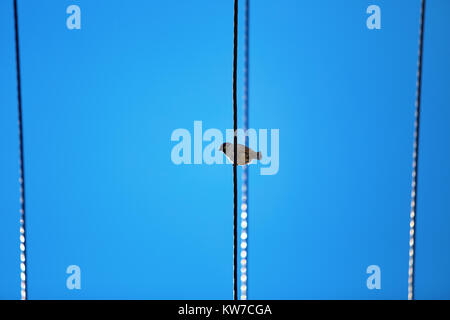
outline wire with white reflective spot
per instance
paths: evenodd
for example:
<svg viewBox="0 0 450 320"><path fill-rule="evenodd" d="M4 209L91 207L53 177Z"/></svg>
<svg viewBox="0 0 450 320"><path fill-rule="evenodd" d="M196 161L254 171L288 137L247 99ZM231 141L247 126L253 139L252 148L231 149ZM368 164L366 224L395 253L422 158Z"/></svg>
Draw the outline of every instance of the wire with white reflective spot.
<svg viewBox="0 0 450 320"><path fill-rule="evenodd" d="M413 150L411 197L410 226L409 255L408 286L408 300L413 300L414 296L415 246L416 224L417 200L418 169L419 149L419 136L420 122L421 100L422 74L423 56L423 50L425 15L425 0L421 0L420 24L419 33L419 43L417 68L416 96L415 107L414 141Z"/></svg>
<svg viewBox="0 0 450 320"><path fill-rule="evenodd" d="M240 245L241 249L241 274L240 278L241 286L240 285L241 293L240 300L247 300L248 296L248 171L249 167L246 164L243 168L241 194L242 194L241 203L241 241ZM245 15L244 47L244 81L243 104L243 125L244 133L247 133L249 125L248 124L249 116L248 118L249 96L249 0L246 0ZM245 145L248 145L248 135L245 134Z"/></svg>
<svg viewBox="0 0 450 320"><path fill-rule="evenodd" d="M16 59L17 88L18 108L19 145L19 170L20 200L20 267L21 289L21 300L27 300L27 290L26 245L25 212L26 212L25 191L24 157L23 136L22 109L21 87L19 43L18 16L17 0L14 0L13 4L14 6L15 39Z"/></svg>

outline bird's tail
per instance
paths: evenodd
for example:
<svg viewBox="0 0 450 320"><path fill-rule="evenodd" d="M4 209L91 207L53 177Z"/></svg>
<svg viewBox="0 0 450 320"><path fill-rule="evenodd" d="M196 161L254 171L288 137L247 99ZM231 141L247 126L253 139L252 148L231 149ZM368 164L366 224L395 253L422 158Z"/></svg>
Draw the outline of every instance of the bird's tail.
<svg viewBox="0 0 450 320"><path fill-rule="evenodd" d="M257 160L261 160L262 158L262 152L260 151L258 152L257 153Z"/></svg>

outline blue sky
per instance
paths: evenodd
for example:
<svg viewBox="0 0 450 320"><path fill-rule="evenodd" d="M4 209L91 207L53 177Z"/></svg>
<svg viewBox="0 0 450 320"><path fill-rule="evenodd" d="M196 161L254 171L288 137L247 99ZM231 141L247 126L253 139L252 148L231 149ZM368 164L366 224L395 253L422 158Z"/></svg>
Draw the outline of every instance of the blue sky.
<svg viewBox="0 0 450 320"><path fill-rule="evenodd" d="M19 1L27 210L28 293L30 299L232 299L233 207L232 167L228 165L175 165L170 159L173 129L185 128L193 132L194 121L201 120L204 128L232 129L232 87L233 1L75 1L23 1ZM254 299L407 299L409 222L416 72L420 1L293 1L252 1L250 32L250 128L280 130L280 163L277 175L259 175L260 164L250 167L248 297ZM450 225L449 143L450 63L449 27L445 14L450 8L447 0L427 1L425 37L418 193L416 295L417 299L449 299L450 237L446 227ZM0 194L0 299L20 298L19 255L19 202L17 113L12 0L0 2ZM239 109L242 105L244 1L240 1L239 28ZM73 3L81 6L81 30L66 29L66 8ZM77 264L81 270L81 290L66 289L66 267ZM373 3L381 7L381 30L368 30L366 8ZM381 266L381 290L369 290L366 285L368 265Z"/></svg>

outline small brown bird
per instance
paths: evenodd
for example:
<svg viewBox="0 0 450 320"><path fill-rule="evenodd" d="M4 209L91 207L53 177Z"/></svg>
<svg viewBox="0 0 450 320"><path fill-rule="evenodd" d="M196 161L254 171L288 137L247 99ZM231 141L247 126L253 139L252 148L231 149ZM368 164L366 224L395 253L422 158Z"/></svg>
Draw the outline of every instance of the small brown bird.
<svg viewBox="0 0 450 320"><path fill-rule="evenodd" d="M244 165L249 164L252 160L256 159L257 160L261 160L262 158L262 153L260 152L256 152L246 146L241 144L237 144L237 165ZM220 146L219 150L223 152L232 163L234 163L234 144L230 143L224 143Z"/></svg>

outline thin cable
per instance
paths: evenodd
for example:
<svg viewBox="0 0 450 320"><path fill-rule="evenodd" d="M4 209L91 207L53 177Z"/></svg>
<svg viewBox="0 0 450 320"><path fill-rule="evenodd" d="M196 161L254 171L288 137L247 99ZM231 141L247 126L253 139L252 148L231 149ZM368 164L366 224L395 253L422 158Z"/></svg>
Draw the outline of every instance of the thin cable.
<svg viewBox="0 0 450 320"><path fill-rule="evenodd" d="M248 172L249 166L245 165L243 168L241 195L242 193L241 206L241 278L240 276L241 284L241 300L247 300L248 294L248 218ZM249 81L249 0L246 0L245 15L244 48L244 82L243 105L243 127L245 135L245 145L248 145L248 137L247 132L249 125L248 104L249 106L249 91L248 87Z"/></svg>
<svg viewBox="0 0 450 320"><path fill-rule="evenodd" d="M234 139L233 179L234 194L233 237L234 235L233 254L234 258L233 271L233 296L234 300L238 300L237 279L237 211L237 40L238 32L237 34L238 20L238 0L234 0L234 34L233 67L233 117Z"/></svg>
<svg viewBox="0 0 450 320"><path fill-rule="evenodd" d="M18 19L17 0L14 0L14 12L15 34L16 63L17 85L18 111L19 142L19 172L20 176L19 180L20 188L20 247L21 255L20 253L21 287L21 300L27 300L27 279L26 256L26 249L25 216L26 209L25 196L25 185L24 162L23 134L22 115L21 81L20 70L19 38L18 23Z"/></svg>
<svg viewBox="0 0 450 320"><path fill-rule="evenodd" d="M420 24L418 57L417 68L416 96L415 107L415 120L414 141L413 152L412 175L412 181L410 223L409 258L408 287L408 300L414 300L415 252L416 219L417 205L417 195L418 173L419 147L420 118L421 104L422 71L423 59L424 26L425 22L425 0L421 0Z"/></svg>

